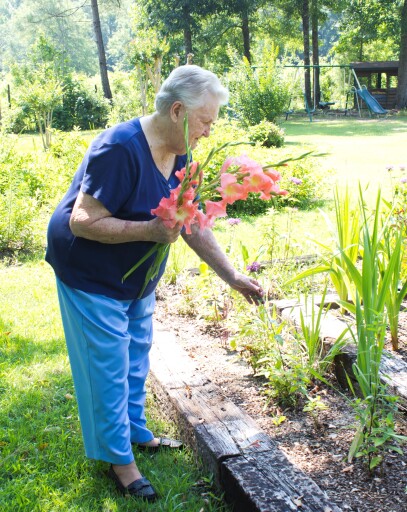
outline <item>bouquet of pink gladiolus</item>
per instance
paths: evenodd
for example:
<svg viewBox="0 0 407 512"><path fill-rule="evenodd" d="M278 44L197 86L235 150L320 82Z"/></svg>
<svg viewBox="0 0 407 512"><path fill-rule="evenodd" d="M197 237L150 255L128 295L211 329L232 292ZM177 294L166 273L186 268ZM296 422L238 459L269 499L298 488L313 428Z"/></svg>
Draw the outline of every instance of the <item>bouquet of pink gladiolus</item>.
<svg viewBox="0 0 407 512"><path fill-rule="evenodd" d="M203 182L203 171L214 155L229 146L246 144L241 142L223 144L220 148L212 149L203 165L192 161L191 151L187 143L187 162L184 168L175 173L180 182L176 188L171 190L169 197L162 198L157 208L151 210L151 213L161 218L167 227L172 228L178 223L182 223L186 234L192 234L191 226L196 223L200 229L212 227L216 219L227 215L226 209L228 204L232 204L238 200L245 200L250 193L260 193L260 199L268 200L275 196L286 195L287 191L279 189L278 182L281 177L279 172L272 168L280 165L284 165L289 159L274 165L262 166L245 155L227 158L216 176L208 183ZM123 277L123 281L128 277L145 261L153 254L157 253L154 261L147 273L144 285L140 293L141 296L150 280L154 279L158 274L160 267L168 252L170 244L156 243L145 256L136 263ZM184 126L185 140L188 141L188 126L186 121Z"/></svg>

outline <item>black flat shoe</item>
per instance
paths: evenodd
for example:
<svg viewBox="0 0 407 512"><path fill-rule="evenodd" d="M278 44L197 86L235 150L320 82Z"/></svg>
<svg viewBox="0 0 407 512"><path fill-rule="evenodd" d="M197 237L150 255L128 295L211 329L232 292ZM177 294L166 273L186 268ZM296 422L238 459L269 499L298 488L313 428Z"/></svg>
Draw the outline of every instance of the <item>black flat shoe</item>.
<svg viewBox="0 0 407 512"><path fill-rule="evenodd" d="M117 489L124 495L129 495L136 498L141 498L151 502L156 500L158 496L148 479L144 477L138 479L126 486L123 485L111 465L107 474L108 477L113 480L115 484Z"/></svg>
<svg viewBox="0 0 407 512"><path fill-rule="evenodd" d="M160 437L159 440L159 444L152 446L139 444L135 443L135 444L139 450L143 451L156 452L163 449L171 449L178 450L182 449L184 445L183 445L182 441L173 439Z"/></svg>

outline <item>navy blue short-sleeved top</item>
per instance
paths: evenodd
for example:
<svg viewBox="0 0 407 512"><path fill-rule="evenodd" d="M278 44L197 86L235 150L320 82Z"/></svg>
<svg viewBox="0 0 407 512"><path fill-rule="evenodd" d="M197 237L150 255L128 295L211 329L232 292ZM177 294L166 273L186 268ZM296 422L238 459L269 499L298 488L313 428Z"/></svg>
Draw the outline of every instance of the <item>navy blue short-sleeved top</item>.
<svg viewBox="0 0 407 512"><path fill-rule="evenodd" d="M141 127L140 121L136 118L111 128L103 132L93 141L75 175L72 184L53 214L48 227L46 261L50 263L58 277L67 285L91 293L97 293L121 300L136 299L143 286L146 273L155 256L150 257L122 284L122 276L152 248L154 242L131 242L115 244L107 244L74 236L68 226L73 206L80 190L100 201L114 217L125 220L146 221L153 219L151 209L157 207L162 197L169 197L171 188L175 188L179 182L174 173L185 166L186 156L179 156L170 178L166 180L155 164L147 141ZM165 261L156 279L150 282L144 292L143 297L149 295L155 288L165 269Z"/></svg>

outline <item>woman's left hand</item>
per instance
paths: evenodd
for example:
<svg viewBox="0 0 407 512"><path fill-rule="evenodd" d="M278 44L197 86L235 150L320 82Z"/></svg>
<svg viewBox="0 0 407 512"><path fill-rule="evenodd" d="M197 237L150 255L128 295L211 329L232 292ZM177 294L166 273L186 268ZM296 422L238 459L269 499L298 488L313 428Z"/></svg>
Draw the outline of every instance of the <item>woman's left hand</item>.
<svg viewBox="0 0 407 512"><path fill-rule="evenodd" d="M259 304L264 302L264 291L258 281L243 274L237 273L233 281L229 282L231 288L241 293L250 304Z"/></svg>

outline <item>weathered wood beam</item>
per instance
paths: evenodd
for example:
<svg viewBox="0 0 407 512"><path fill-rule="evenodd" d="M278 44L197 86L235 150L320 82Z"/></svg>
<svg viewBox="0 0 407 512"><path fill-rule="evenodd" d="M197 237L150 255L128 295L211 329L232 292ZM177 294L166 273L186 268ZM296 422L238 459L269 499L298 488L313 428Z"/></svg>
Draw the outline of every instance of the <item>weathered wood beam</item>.
<svg viewBox="0 0 407 512"><path fill-rule="evenodd" d="M151 356L150 383L165 412L177 423L183 438L191 447L206 467L214 476L217 483L225 493L227 500L234 504L234 510L238 512L287 512L293 510L300 510L304 512L340 512L340 508L330 503L328 496L317 486L315 482L293 465L270 437L260 429L251 417L222 395L220 388L198 372L193 362L179 346L171 333L156 330Z"/></svg>

